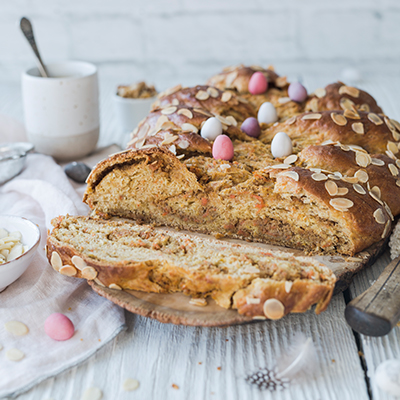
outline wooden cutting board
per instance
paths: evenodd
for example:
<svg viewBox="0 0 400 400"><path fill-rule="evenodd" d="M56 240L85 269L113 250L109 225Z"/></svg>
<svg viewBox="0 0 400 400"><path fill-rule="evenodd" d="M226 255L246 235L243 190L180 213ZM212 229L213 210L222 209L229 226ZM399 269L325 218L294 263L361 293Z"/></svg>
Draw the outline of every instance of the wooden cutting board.
<svg viewBox="0 0 400 400"><path fill-rule="evenodd" d="M143 316L152 318L164 323L171 323L192 326L223 326L255 322L251 317L242 316L235 310L222 308L211 299L207 299L208 305L203 307L189 304L190 297L180 293L168 294L162 294L148 293L130 290L116 290L102 287L89 280L90 285L95 292L129 311ZM353 257L344 257L340 255L318 256L313 257L331 269L337 278L334 294L340 293L348 287L354 275L363 269L373 264L378 257L386 248L387 240L383 240ZM247 244L259 248L264 251L275 250L292 253L297 256L305 256L303 251L283 247L257 243L244 242ZM223 239L233 243L243 243L242 241L233 239ZM208 235L196 234L201 237L210 238Z"/></svg>

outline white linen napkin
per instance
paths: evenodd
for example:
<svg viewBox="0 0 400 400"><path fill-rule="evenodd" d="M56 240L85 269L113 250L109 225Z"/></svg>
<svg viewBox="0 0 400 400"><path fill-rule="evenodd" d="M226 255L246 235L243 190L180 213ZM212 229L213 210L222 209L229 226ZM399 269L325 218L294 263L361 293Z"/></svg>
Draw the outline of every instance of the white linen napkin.
<svg viewBox="0 0 400 400"><path fill-rule="evenodd" d="M32 154L27 157L26 166L21 174L12 180L0 187L0 214L24 216L40 226L41 242L34 260L25 273L4 291L0 293L0 344L3 348L0 352L0 397L16 395L28 389L46 378L53 376L83 361L114 337L125 327L124 310L94 293L84 280L66 277L53 270L44 255L44 248L51 219L60 215L87 215L89 208L84 204L60 166L50 157L38 154ZM70 340L58 342L45 335L44 324L47 317L54 312L63 313L71 319L75 327L75 334ZM29 327L29 333L24 336L14 336L5 329L4 324L12 320L19 320ZM25 358L18 362L7 360L6 351L12 348L17 348L25 353Z"/></svg>

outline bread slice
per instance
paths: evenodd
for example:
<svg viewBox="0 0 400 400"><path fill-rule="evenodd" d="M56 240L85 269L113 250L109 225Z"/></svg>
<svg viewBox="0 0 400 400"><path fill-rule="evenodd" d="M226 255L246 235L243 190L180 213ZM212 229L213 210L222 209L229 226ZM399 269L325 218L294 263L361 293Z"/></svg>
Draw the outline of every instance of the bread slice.
<svg viewBox="0 0 400 400"><path fill-rule="evenodd" d="M178 232L146 225L138 225L130 221L118 219L108 221L86 217L61 216L52 221L54 228L47 240L47 256L53 268L62 274L95 281L100 285L117 289L128 289L158 293L182 292L195 298L212 297L221 307L238 309L239 313L249 316L277 319L291 312L304 312L316 303L316 314L325 310L331 298L336 279L331 270L312 258L304 257L296 257L292 254L276 251L265 251L253 245L234 243L192 234Z"/></svg>

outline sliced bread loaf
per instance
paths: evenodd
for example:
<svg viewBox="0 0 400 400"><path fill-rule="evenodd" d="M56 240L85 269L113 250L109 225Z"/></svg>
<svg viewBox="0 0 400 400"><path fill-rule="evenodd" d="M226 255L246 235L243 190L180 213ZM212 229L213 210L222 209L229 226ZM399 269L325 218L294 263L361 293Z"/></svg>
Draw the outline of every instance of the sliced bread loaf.
<svg viewBox="0 0 400 400"><path fill-rule="evenodd" d="M148 292L161 293L182 292L195 298L212 297L221 307L238 309L239 313L249 316L277 319L291 312L304 312L315 303L317 313L325 310L331 298L336 279L331 270L312 258L304 257L296 257L292 254L276 251L265 251L253 245L240 244L209 238L205 236L183 233L134 223L123 219L105 220L86 217L61 216L52 221L54 228L47 240L47 256L54 269L64 275L94 280L97 284L116 289L130 289Z"/></svg>

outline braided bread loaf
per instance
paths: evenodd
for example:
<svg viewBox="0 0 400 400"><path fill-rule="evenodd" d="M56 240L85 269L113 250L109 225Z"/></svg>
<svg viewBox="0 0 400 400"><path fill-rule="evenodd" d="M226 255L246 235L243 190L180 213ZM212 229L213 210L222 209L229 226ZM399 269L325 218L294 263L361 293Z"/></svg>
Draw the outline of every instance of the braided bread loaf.
<svg viewBox="0 0 400 400"><path fill-rule="evenodd" d="M367 93L339 82L317 90L304 101L296 102L288 98L288 83L272 70L241 66L225 70L208 81L209 86L197 86L193 88L176 87L162 94L151 112L133 133L133 138L127 150L100 162L90 175L84 201L102 218L115 215L135 219L142 222L243 239L277 244L317 253L352 255L389 236L392 218L400 213L398 170L400 163L396 156L399 150L400 124L384 115L374 99ZM213 115L221 121L224 132L233 141L234 157L231 162L212 158L212 142L199 134L205 122ZM262 132L258 139L246 135L240 128L242 121L257 114L259 103L266 101L275 104L279 119L277 123L261 124ZM293 154L288 157L276 158L271 154L271 143L277 132L285 132L292 140ZM255 70L265 75L270 85L266 93L254 95L248 92L249 81Z"/></svg>
<svg viewBox="0 0 400 400"><path fill-rule="evenodd" d="M275 252L265 254L247 245L240 246L201 237L157 229L112 217L132 218L139 224L146 223L235 238L281 245L314 253L352 255L388 237L394 217L400 213L399 145L400 124L384 115L374 99L367 92L337 82L295 101L290 96L290 87L284 77L279 77L272 69L239 66L226 69L203 85L190 88L175 87L161 94L149 114L134 131L127 149L100 162L90 174L84 200L93 209L92 218L60 217L53 222L55 228L48 239L48 258L54 268L64 275L87 278L110 288L140 290L160 293L183 292L195 298L212 297L220 306L237 308L240 313L255 317L279 318L290 312L302 312L317 303L316 312L325 310L332 294L335 278L329 269L310 259L301 259ZM246 135L245 122L261 113L260 105L271 102L278 120L260 124L258 135ZM268 90L257 94L248 90L255 72L267 82ZM215 155L219 137L232 146L233 159ZM283 131L292 151L284 155L276 153L276 139ZM208 121L220 126L222 136L206 134Z"/></svg>

